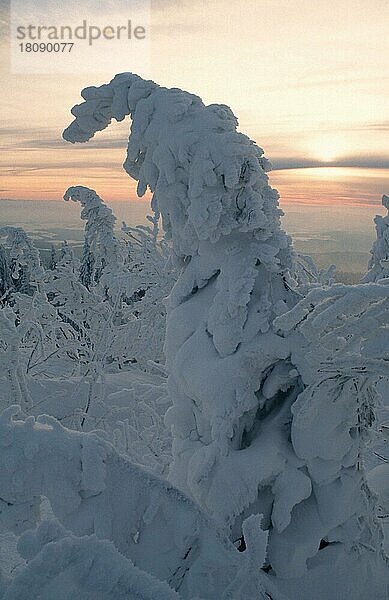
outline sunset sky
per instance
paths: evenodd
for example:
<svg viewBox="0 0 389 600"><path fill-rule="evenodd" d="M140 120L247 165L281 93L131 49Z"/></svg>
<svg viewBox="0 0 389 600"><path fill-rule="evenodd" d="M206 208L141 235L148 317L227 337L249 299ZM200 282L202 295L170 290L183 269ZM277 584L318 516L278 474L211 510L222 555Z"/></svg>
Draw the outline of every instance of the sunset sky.
<svg viewBox="0 0 389 600"><path fill-rule="evenodd" d="M226 0L153 0L151 4L150 65L139 74L166 86L180 87L197 94L207 103L219 102L231 106L239 120L240 128L264 148L275 169L270 175L271 182L281 193L283 205L371 206L372 214L377 211L382 193L388 190L389 158L388 134L389 126L389 3L385 0L289 0L244 0L239 3ZM0 199L59 199L70 184L82 184L92 187L109 200L134 199L134 185L122 170L129 122L119 124L100 134L87 145L73 146L61 141L61 133L71 120L70 108L80 101L80 90L87 85L108 82L116 72L82 74L18 75L10 73L8 2L2 1L0 109L2 114ZM111 0L103 4L109 22L115 2ZM79 1L84 9L89 2ZM130 55L127 70L132 70Z"/></svg>

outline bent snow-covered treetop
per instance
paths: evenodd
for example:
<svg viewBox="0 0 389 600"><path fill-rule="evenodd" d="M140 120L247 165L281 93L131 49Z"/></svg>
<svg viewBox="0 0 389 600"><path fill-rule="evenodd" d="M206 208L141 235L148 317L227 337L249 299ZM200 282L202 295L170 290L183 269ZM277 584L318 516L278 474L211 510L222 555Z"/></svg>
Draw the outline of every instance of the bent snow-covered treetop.
<svg viewBox="0 0 389 600"><path fill-rule="evenodd" d="M63 132L63 137L70 142L85 142L109 125L112 119L120 121L130 114L132 125L124 167L130 176L138 180L138 194L142 197L148 186L154 194L153 209L162 213L164 231L172 236L176 251L183 256L193 255L197 240L215 240L234 231L253 231L260 240L269 239L279 228L280 211L277 207L278 193L269 186L265 171L270 170L270 164L263 155L263 150L245 135L237 131L237 120L228 106L212 104L206 107L199 97L177 89L168 89L129 73L117 74L109 84L83 89L82 94L85 102L71 109L76 120ZM277 244L287 245L284 239Z"/></svg>

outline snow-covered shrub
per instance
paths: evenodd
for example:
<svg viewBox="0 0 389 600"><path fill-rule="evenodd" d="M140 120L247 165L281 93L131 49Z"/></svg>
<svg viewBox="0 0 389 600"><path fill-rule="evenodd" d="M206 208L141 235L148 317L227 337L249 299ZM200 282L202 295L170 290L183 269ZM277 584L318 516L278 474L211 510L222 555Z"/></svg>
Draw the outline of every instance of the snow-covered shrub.
<svg viewBox="0 0 389 600"><path fill-rule="evenodd" d="M86 285L81 281L86 270L74 255L72 248L65 241L46 270L41 264L38 252L22 229L5 228L1 230L4 241L1 247L4 306L1 310L0 351L1 409L16 401L22 405L24 413L37 414L42 403L47 411L75 429L89 430L98 427L121 451L131 456L133 460L158 473L165 472L170 459L171 437L162 419L168 406L165 371L155 376L153 361L163 362L166 311L163 301L172 287L174 269L168 267L170 250L165 241L157 239L156 229L123 227L122 238L114 232L114 216L94 191L82 186L68 189L66 198L80 201L83 207L82 216L85 221L85 245L90 249L91 281ZM123 371L130 371L121 387L106 380L108 374ZM108 396L119 389L122 393L119 400Z"/></svg>
<svg viewBox="0 0 389 600"><path fill-rule="evenodd" d="M136 358L138 365L146 370L150 361L161 363L165 361L163 350L166 326L166 309L165 302L178 276L177 270L172 263L171 256L171 246L163 239L159 239L155 228L140 226L130 227L123 223L122 230L127 251L126 266L128 273L126 292L127 301L136 319L133 323L135 327L131 333L132 352Z"/></svg>
<svg viewBox="0 0 389 600"><path fill-rule="evenodd" d="M338 284L328 288L314 289L290 311L276 319L275 324L291 342L291 361L301 375L305 387L292 406L291 438L294 449L311 479L312 493L306 502L301 504L300 517L295 510L295 517L300 519L300 528L306 531L304 543L316 545L320 538L326 543L342 543L346 547L364 548L368 545L379 552L382 541L382 531L376 515L375 499L369 488L365 466L367 450L373 440L372 436L378 402L377 384L384 378L387 371L385 355L381 354L384 347L389 351L389 343L382 345L382 337L387 335L387 318L389 307L389 294L387 286L372 284L352 286ZM287 545L288 532L286 528L283 543ZM293 560L299 560L296 552ZM289 544L295 545L291 537Z"/></svg>
<svg viewBox="0 0 389 600"><path fill-rule="evenodd" d="M306 255L296 254L293 268L290 273L291 278L289 282L292 287L301 295L305 295L312 287L319 286L328 286L334 284L334 273L336 269L336 265L331 265L327 268L323 269L319 269L312 258Z"/></svg>
<svg viewBox="0 0 389 600"><path fill-rule="evenodd" d="M171 461L171 446L172 442L170 432L164 423L164 416L170 405L167 389L167 381L163 372L156 373L149 369L147 373L133 371L125 388L109 395L107 399L107 405L111 407L112 417L104 419L104 429L117 450L129 457L131 461L141 465L146 469L156 474L167 476L168 469Z"/></svg>
<svg viewBox="0 0 389 600"><path fill-rule="evenodd" d="M123 366L134 363L147 371L149 361L163 362L163 347L165 336L165 323L166 311L163 301L170 292L174 282L175 271L170 262L170 248L168 244L157 237L157 222L153 229L143 226L129 227L123 223L121 238L117 236L114 230L115 217L94 190L81 186L76 186L68 189L64 196L65 200L79 201L83 207L81 218L86 221L83 254L80 269L80 281L93 296L93 307L104 306L104 302L108 300L114 311L113 324L122 327L110 338L109 360ZM91 331L96 331L96 326L91 323ZM57 268L52 277L56 277ZM104 323L108 315L103 316ZM71 308L74 303L67 303Z"/></svg>
<svg viewBox="0 0 389 600"><path fill-rule="evenodd" d="M5 307L0 307L0 381L4 378L9 384L13 400L19 402L25 411L30 408L32 401L26 383L25 370L22 362L21 347L23 328L16 326L16 316L12 309ZM4 397L4 391L0 396L0 409L4 408L10 403L8 398ZM4 389L4 382L2 385Z"/></svg>

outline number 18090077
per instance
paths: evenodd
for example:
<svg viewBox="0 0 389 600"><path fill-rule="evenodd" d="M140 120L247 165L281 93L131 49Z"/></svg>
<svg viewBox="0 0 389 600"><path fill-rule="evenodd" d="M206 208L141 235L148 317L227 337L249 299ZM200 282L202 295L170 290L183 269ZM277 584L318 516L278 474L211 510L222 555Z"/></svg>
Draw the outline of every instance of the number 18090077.
<svg viewBox="0 0 389 600"><path fill-rule="evenodd" d="M58 53L71 52L75 42L57 42L53 43L49 42L35 42L33 43L29 42L25 43L21 42L19 46L21 52L53 52Z"/></svg>

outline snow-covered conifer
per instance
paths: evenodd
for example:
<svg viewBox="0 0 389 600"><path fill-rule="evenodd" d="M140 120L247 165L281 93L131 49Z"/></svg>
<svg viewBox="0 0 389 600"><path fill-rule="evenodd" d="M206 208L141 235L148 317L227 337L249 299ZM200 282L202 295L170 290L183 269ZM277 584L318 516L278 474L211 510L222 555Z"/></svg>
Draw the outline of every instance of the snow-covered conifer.
<svg viewBox="0 0 389 600"><path fill-rule="evenodd" d="M377 282L381 280L385 280L384 283L388 283L389 279L389 214L383 217L378 214L375 219L377 238L373 245L371 252L371 257L368 265L369 269L365 276L361 279L363 283L373 281ZM389 211L389 196L383 194L382 201L383 206Z"/></svg>
<svg viewBox="0 0 389 600"><path fill-rule="evenodd" d="M27 234L22 228L6 226L0 228L0 239L4 240L0 247L0 290L3 296L8 293L17 292L32 295L37 287L44 270L41 263L39 252L35 247Z"/></svg>
<svg viewBox="0 0 389 600"><path fill-rule="evenodd" d="M80 277L83 284L87 287L92 286L99 282L102 276L117 275L122 262L121 247L114 233L115 217L110 209L100 198L95 191L83 186L69 187L64 196L65 201L71 200L75 202L79 201L82 207L81 218L86 221L83 254L80 271Z"/></svg>

